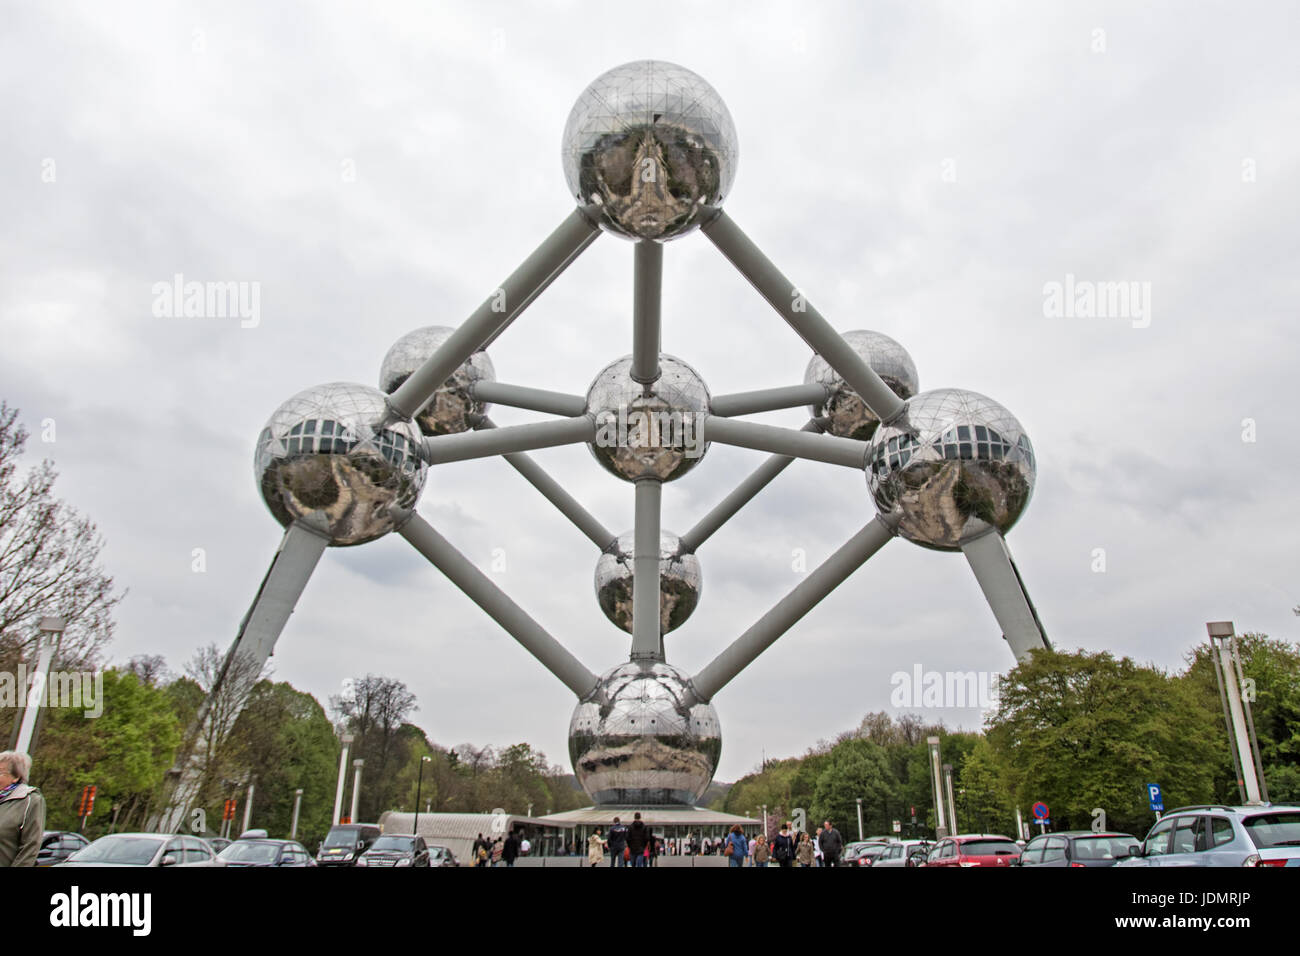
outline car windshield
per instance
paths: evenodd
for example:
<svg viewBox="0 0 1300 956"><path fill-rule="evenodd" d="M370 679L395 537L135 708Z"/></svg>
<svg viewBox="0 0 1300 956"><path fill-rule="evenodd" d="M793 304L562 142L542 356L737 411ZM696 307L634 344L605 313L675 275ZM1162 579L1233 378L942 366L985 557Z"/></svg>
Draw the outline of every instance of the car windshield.
<svg viewBox="0 0 1300 956"><path fill-rule="evenodd" d="M75 853L72 858L77 862L91 862L103 864L149 865L159 848L162 839L143 836L112 835L104 837Z"/></svg>
<svg viewBox="0 0 1300 956"><path fill-rule="evenodd" d="M354 829L333 829L327 836L322 845L327 848L344 847L351 847L356 843L359 838L359 831Z"/></svg>
<svg viewBox="0 0 1300 956"><path fill-rule="evenodd" d="M1243 821L1250 838L1257 848L1264 848L1286 846L1300 846L1300 812L1262 814L1251 817Z"/></svg>
<svg viewBox="0 0 1300 956"><path fill-rule="evenodd" d="M1099 836L1078 838L1073 842L1073 859L1080 861L1100 861L1121 859L1127 856L1129 847L1137 845L1136 839L1128 836Z"/></svg>
<svg viewBox="0 0 1300 956"><path fill-rule="evenodd" d="M222 860L233 862L264 863L275 863L278 853L278 846L274 844L249 841L238 841L226 847L219 855Z"/></svg>
<svg viewBox="0 0 1300 956"><path fill-rule="evenodd" d="M370 850L408 852L414 849L414 838L399 836L382 836L373 843Z"/></svg>
<svg viewBox="0 0 1300 956"><path fill-rule="evenodd" d="M864 848L861 855L873 858L878 857L889 849L888 845L877 845Z"/></svg>
<svg viewBox="0 0 1300 956"><path fill-rule="evenodd" d="M1013 842L1001 840L973 840L962 844L959 851L962 856L988 856L1010 854L1017 854L1021 851Z"/></svg>

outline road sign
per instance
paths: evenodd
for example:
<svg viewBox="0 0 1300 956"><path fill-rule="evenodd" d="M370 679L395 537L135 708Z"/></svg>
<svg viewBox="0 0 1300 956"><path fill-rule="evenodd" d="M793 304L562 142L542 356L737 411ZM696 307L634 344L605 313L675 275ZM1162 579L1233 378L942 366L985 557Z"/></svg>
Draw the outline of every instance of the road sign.
<svg viewBox="0 0 1300 956"><path fill-rule="evenodd" d="M895 819L892 823L892 828L894 833L901 833L902 829L901 821Z"/></svg>
<svg viewBox="0 0 1300 956"><path fill-rule="evenodd" d="M1046 804L1040 801L1033 804L1031 810L1036 822L1043 823L1049 822L1049 809Z"/></svg>
<svg viewBox="0 0 1300 956"><path fill-rule="evenodd" d="M1161 789L1159 785L1151 782L1147 787L1151 812L1163 812L1163 797Z"/></svg>
<svg viewBox="0 0 1300 956"><path fill-rule="evenodd" d="M94 802L97 789L96 785L89 785L83 788L79 805L79 811L78 816L84 818L89 816L93 811Z"/></svg>

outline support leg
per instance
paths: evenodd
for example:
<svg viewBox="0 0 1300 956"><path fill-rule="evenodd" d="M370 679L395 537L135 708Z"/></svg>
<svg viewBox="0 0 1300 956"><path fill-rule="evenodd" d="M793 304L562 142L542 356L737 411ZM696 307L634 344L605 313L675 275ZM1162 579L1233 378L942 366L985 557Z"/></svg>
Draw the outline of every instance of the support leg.
<svg viewBox="0 0 1300 956"><path fill-rule="evenodd" d="M662 483L655 479L643 479L636 483L633 575L633 625L632 660L664 661L661 632L660 569L659 563Z"/></svg>
<svg viewBox="0 0 1300 956"><path fill-rule="evenodd" d="M962 550L1018 662L1024 662L1033 650L1051 647L1002 536L994 529L962 542Z"/></svg>

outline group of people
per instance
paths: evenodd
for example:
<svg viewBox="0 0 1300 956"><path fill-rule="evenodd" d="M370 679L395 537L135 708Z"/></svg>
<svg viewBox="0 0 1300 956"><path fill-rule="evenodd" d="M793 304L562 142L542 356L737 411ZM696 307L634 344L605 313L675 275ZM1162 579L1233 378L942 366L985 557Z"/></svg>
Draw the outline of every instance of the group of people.
<svg viewBox="0 0 1300 956"><path fill-rule="evenodd" d="M631 825L624 825L619 817L615 815L607 837L602 835L601 830L598 826L588 839L588 864L593 867L603 864L608 852L609 866L627 866L640 867L651 866L663 848L663 841L653 833L644 822L640 813L635 811Z"/></svg>
<svg viewBox="0 0 1300 956"><path fill-rule="evenodd" d="M729 858L729 867L743 867L748 857L751 866L769 866L774 863L780 867L837 867L844 845L842 834L826 819L813 835L794 829L790 821L784 821L775 837L769 839L765 833L747 839L739 825L733 826L726 840L723 853Z"/></svg>
<svg viewBox="0 0 1300 956"><path fill-rule="evenodd" d="M505 837L489 838L479 832L472 846L470 866L495 866L501 863L508 867L513 867L517 858L528 854L531 850L531 843L520 831L512 830Z"/></svg>

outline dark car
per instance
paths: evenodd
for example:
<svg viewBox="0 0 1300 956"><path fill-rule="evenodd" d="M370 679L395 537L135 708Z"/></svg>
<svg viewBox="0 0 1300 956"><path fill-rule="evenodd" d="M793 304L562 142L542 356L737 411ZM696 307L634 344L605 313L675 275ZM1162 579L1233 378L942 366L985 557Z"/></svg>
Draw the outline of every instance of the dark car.
<svg viewBox="0 0 1300 956"><path fill-rule="evenodd" d="M1021 849L1015 842L1005 836L986 834L963 834L941 840L931 850L926 859L925 867L1002 867L1012 865L1021 856Z"/></svg>
<svg viewBox="0 0 1300 956"><path fill-rule="evenodd" d="M315 860L319 866L355 866L357 860L382 834L381 828L376 824L340 824L333 826L320 846Z"/></svg>
<svg viewBox="0 0 1300 956"><path fill-rule="evenodd" d="M217 855L218 863L225 867L311 867L317 864L304 847L296 841L260 838L242 838L231 843Z"/></svg>
<svg viewBox="0 0 1300 956"><path fill-rule="evenodd" d="M1043 834L1033 838L1026 846L1017 865L1021 866L1072 867L1110 867L1129 856L1129 848L1140 845L1138 839L1130 834L1114 832L1067 831L1059 833Z"/></svg>
<svg viewBox="0 0 1300 956"><path fill-rule="evenodd" d="M841 863L846 866L868 867L874 865L881 856L889 851L891 845L886 843L876 843L865 845L857 850L851 859L847 853Z"/></svg>
<svg viewBox="0 0 1300 956"><path fill-rule="evenodd" d="M79 833L72 831L46 831L43 836L36 863L37 866L52 866L65 860L73 853L89 845L89 841Z"/></svg>
<svg viewBox="0 0 1300 956"><path fill-rule="evenodd" d="M406 834L383 834L355 861L357 867L430 867L430 852L422 836Z"/></svg>
<svg viewBox="0 0 1300 956"><path fill-rule="evenodd" d="M435 867L457 867L459 864L451 850L447 847L439 845L434 845L429 847L430 866Z"/></svg>

